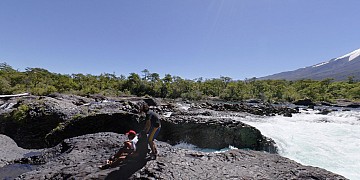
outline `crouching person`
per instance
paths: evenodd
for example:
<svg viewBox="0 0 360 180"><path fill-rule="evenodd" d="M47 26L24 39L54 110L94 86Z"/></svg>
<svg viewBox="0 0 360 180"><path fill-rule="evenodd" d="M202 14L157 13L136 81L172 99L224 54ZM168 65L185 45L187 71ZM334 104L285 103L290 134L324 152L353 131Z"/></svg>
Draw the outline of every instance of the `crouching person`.
<svg viewBox="0 0 360 180"><path fill-rule="evenodd" d="M136 154L136 145L138 141L138 137L135 131L134 130L131 130L125 134L127 135L129 140L125 141L123 146L116 154L112 156L107 160L105 165L99 166L100 169L104 169L112 167L115 167L119 165L128 157L135 156Z"/></svg>

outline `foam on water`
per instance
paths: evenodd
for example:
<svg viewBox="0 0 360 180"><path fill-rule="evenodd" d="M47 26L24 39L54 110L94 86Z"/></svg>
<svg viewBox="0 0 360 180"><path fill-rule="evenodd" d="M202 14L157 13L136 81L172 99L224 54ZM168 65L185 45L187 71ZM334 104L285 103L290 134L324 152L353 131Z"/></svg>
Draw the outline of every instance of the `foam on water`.
<svg viewBox="0 0 360 180"><path fill-rule="evenodd" d="M186 110L186 111L190 108L190 104L182 103L177 103L176 105L178 106L180 110Z"/></svg>
<svg viewBox="0 0 360 180"><path fill-rule="evenodd" d="M264 135L273 139L276 143L279 149L279 154L294 160L302 164L319 167L323 168L332 172L340 174L350 179L360 179L360 174L358 171L360 168L360 155L359 151L360 145L360 111L345 111L333 112L327 115L316 114L318 111L303 111L302 113L293 115L293 117L287 117L279 116L263 118L250 117L238 119L259 129Z"/></svg>
<svg viewBox="0 0 360 180"><path fill-rule="evenodd" d="M220 153L233 149L237 149L236 147L230 146L229 147L218 150L205 148L204 150L204 148L200 148L192 144L187 143L183 142L181 143L180 143L174 146L174 147L183 149L187 149L192 150L199 151L207 153Z"/></svg>

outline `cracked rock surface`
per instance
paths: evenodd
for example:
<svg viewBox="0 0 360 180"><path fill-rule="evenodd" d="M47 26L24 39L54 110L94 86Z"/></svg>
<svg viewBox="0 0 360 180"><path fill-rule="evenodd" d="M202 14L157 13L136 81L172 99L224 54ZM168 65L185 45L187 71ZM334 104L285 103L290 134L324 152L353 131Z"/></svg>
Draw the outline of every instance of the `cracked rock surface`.
<svg viewBox="0 0 360 180"><path fill-rule="evenodd" d="M341 176L320 168L308 166L304 166L296 162L275 154L249 150L241 150L235 149L220 153L209 153L177 148L170 145L164 142L156 141L159 153L158 157L154 160L146 159L142 159L135 161L130 161L118 167L104 170L98 168L103 162L117 150L126 137L119 134L106 132L86 135L63 140L63 142L56 146L45 150L40 158L45 162L35 170L22 175L17 179L346 179Z"/></svg>

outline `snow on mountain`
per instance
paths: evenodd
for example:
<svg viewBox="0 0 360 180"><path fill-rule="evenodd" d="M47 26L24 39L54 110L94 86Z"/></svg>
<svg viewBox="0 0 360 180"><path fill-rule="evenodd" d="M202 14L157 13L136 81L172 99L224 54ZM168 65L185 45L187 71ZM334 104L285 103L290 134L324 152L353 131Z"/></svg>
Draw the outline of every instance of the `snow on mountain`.
<svg viewBox="0 0 360 180"><path fill-rule="evenodd" d="M360 49L358 49L356 50L351 52L335 59L336 60L343 59L349 57L349 61L350 61L360 56Z"/></svg>
<svg viewBox="0 0 360 180"><path fill-rule="evenodd" d="M315 65L297 69L298 70L283 72L259 78L260 80L269 79L277 79L294 80L305 79L322 80L328 78L335 79L333 80L339 81L346 80L350 77L354 77L356 79L360 80L360 49L356 50L344 55L337 58L332 59L328 61L322 62Z"/></svg>
<svg viewBox="0 0 360 180"><path fill-rule="evenodd" d="M333 59L332 60L320 63L313 66L312 66L313 68L317 67L330 63L332 61L342 60L348 58L348 61L351 61L356 58L360 56L360 49L358 49L356 50L351 52L337 58Z"/></svg>
<svg viewBox="0 0 360 180"><path fill-rule="evenodd" d="M328 60L327 62L323 62L315 65L311 67L318 67L326 64L330 62Z"/></svg>

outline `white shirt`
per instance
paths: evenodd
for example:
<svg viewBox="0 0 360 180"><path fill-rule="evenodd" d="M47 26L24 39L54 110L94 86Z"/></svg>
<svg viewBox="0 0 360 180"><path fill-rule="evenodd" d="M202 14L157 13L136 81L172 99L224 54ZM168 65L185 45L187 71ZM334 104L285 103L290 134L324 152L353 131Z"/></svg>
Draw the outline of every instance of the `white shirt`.
<svg viewBox="0 0 360 180"><path fill-rule="evenodd" d="M135 152L136 148L136 144L138 141L138 136L136 135L131 141L130 139L131 145L131 150L132 148Z"/></svg>

